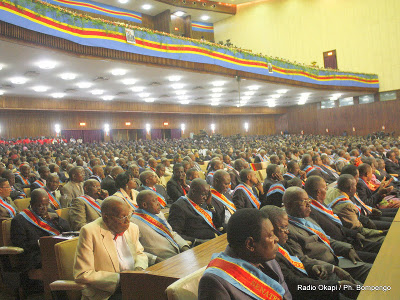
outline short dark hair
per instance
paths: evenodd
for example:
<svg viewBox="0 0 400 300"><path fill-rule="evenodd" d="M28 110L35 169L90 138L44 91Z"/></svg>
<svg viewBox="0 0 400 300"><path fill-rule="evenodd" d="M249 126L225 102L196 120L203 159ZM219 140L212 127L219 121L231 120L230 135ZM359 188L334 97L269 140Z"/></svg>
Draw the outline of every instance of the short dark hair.
<svg viewBox="0 0 400 300"><path fill-rule="evenodd" d="M243 182L247 181L247 177L249 173L250 174L252 170L249 168L241 170L239 176L240 176L240 180Z"/></svg>
<svg viewBox="0 0 400 300"><path fill-rule="evenodd" d="M276 171L279 166L276 164L269 164L267 167L266 172L267 178L270 178Z"/></svg>
<svg viewBox="0 0 400 300"><path fill-rule="evenodd" d="M361 176L365 176L369 173L368 172L371 168L371 166L369 164L365 163L362 164L358 166L359 175Z"/></svg>
<svg viewBox="0 0 400 300"><path fill-rule="evenodd" d="M341 174L338 179L337 183L338 189L344 192L348 192L350 189L352 179L353 180L355 180L354 176L353 176L349 174Z"/></svg>
<svg viewBox="0 0 400 300"><path fill-rule="evenodd" d="M346 166L342 168L341 173L341 175L346 174L352 175L353 177L357 176L357 169L358 171L357 166L349 164L351 165L346 165Z"/></svg>
<svg viewBox="0 0 400 300"><path fill-rule="evenodd" d="M125 187L128 183L131 178L130 174L128 172L124 172L117 175L115 181L115 185L118 189L122 188L126 188Z"/></svg>
<svg viewBox="0 0 400 300"><path fill-rule="evenodd" d="M0 186L2 186L4 182L8 182L8 179L6 178L0 178Z"/></svg>
<svg viewBox="0 0 400 300"><path fill-rule="evenodd" d="M308 177L304 187L305 190L309 196L314 197L316 196L320 182L325 180L322 177L314 175L315 176L312 176Z"/></svg>
<svg viewBox="0 0 400 300"><path fill-rule="evenodd" d="M227 227L227 239L229 244L232 248L237 249L245 246L246 239L252 236L255 241L259 241L261 239L262 221L267 218L258 210L249 208L245 208L237 211L231 217L228 222Z"/></svg>

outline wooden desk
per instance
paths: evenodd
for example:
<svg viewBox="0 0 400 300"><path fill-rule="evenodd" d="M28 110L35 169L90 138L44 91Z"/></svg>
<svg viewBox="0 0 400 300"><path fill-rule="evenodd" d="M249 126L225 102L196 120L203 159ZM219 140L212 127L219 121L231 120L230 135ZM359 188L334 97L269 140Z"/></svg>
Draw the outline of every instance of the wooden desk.
<svg viewBox="0 0 400 300"><path fill-rule="evenodd" d="M364 286L390 286L391 290L386 292L380 291L361 291L358 298L360 300L392 299L400 299L400 287L399 283L400 273L400 258L398 250L400 246L399 238L400 234L400 222L393 222L378 255L366 280Z"/></svg>
<svg viewBox="0 0 400 300"><path fill-rule="evenodd" d="M393 221L394 222L400 222L400 213L399 210L395 217Z"/></svg>
<svg viewBox="0 0 400 300"><path fill-rule="evenodd" d="M139 300L167 299L165 291L168 286L179 279L184 277L192 273L205 266L210 262L212 254L224 251L227 245L226 233L214 239L175 256L162 262L150 267L143 272L125 272L121 273L121 286L123 295L123 299L141 299Z"/></svg>
<svg viewBox="0 0 400 300"><path fill-rule="evenodd" d="M58 243L66 240L72 237L58 236L47 236L45 237L41 237L39 241L40 242L40 246L42 262L42 267L44 278L43 280L44 284L45 295L45 299L52 299L49 284L54 281L59 279L56 257L55 256L54 245Z"/></svg>

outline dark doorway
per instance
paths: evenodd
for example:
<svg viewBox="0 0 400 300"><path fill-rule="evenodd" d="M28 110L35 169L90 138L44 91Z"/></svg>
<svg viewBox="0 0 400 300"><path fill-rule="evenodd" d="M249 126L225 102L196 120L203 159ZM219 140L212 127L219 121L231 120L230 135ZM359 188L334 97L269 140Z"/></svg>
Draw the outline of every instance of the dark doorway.
<svg viewBox="0 0 400 300"><path fill-rule="evenodd" d="M165 139L171 139L171 129L162 129L162 138Z"/></svg>
<svg viewBox="0 0 400 300"><path fill-rule="evenodd" d="M323 52L324 64L324 68L337 69L338 69L337 61L336 50L333 50L329 51Z"/></svg>

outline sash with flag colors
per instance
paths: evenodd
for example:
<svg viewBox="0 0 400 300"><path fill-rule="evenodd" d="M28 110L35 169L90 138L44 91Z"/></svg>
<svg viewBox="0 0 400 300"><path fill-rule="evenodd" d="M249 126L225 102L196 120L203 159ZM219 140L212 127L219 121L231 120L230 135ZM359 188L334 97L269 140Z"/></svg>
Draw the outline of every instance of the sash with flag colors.
<svg viewBox="0 0 400 300"><path fill-rule="evenodd" d="M323 173L327 175L328 175L328 173L320 167L318 166L314 166L314 168L319 170Z"/></svg>
<svg viewBox="0 0 400 300"><path fill-rule="evenodd" d="M46 187L45 186L45 184L39 179L37 180L32 184L38 186L40 188Z"/></svg>
<svg viewBox="0 0 400 300"><path fill-rule="evenodd" d="M161 208L165 208L167 204L164 197L162 195L155 191L155 188L153 189L147 186L142 186L147 190L149 190L153 192L157 195L157 198L161 206Z"/></svg>
<svg viewBox="0 0 400 300"><path fill-rule="evenodd" d="M89 204L90 206L100 214L101 214L101 210L100 205L92 198L84 195L82 196L76 197L78 198Z"/></svg>
<svg viewBox="0 0 400 300"><path fill-rule="evenodd" d="M279 245L279 247L278 252L292 265L298 270L303 273L307 275L308 275L303 264L297 256L291 256L284 248Z"/></svg>
<svg viewBox="0 0 400 300"><path fill-rule="evenodd" d="M341 203L346 203L354 205L357 209L359 215L361 212L361 208L359 207L351 201L347 195L348 194L342 194L333 200L332 202L328 204L328 208L333 208L336 204Z"/></svg>
<svg viewBox="0 0 400 300"><path fill-rule="evenodd" d="M343 225L340 219L337 215L333 213L332 209L330 209L326 207L311 197L309 197L311 200L311 206L318 211L326 216L333 221L341 225Z"/></svg>
<svg viewBox="0 0 400 300"><path fill-rule="evenodd" d="M220 193L215 189L213 188L211 188L212 197L223 204L224 206L228 207L231 211L235 212L236 211L236 207L233 202L229 200L226 196Z"/></svg>
<svg viewBox="0 0 400 300"><path fill-rule="evenodd" d="M324 165L324 167L325 167L331 171L332 173L336 178L339 177L339 176L336 170L335 170L329 166L328 165Z"/></svg>
<svg viewBox="0 0 400 300"><path fill-rule="evenodd" d="M132 217L137 219L145 223L153 229L164 237L168 239L171 243L179 249L179 246L174 239L172 234L167 225L165 221L156 215L150 213L142 209L136 209L138 210L134 211Z"/></svg>
<svg viewBox="0 0 400 300"><path fill-rule="evenodd" d="M252 204L255 208L259 209L261 204L257 196L243 184L240 184L235 188L233 193L234 193L238 190L242 190L248 198Z"/></svg>
<svg viewBox="0 0 400 300"><path fill-rule="evenodd" d="M253 299L263 299L278 300L283 299L283 295L285 294L285 289L276 281L248 262L241 259L231 257L222 252L213 255L212 259L204 273L205 274L213 274L223 279Z"/></svg>
<svg viewBox="0 0 400 300"><path fill-rule="evenodd" d="M16 191L20 194L15 198L20 199L26 198L26 194L25 193L21 191L17 191L14 187L13 185L12 188L11 186L12 191Z"/></svg>
<svg viewBox="0 0 400 300"><path fill-rule="evenodd" d="M233 170L234 169L231 165L227 164L225 164L226 169L229 170Z"/></svg>
<svg viewBox="0 0 400 300"><path fill-rule="evenodd" d="M190 205L206 222L218 235L222 235L221 234L217 229L214 224L212 218L212 212L207 211L202 208L194 202L192 201L188 198L184 196L183 197Z"/></svg>
<svg viewBox="0 0 400 300"><path fill-rule="evenodd" d="M250 166L253 171L257 171L257 168L255 163L250 163Z"/></svg>
<svg viewBox="0 0 400 300"><path fill-rule="evenodd" d="M114 195L116 195L116 196L121 198L127 202L133 209L134 210L138 209L139 207L136 205L129 199L123 195L121 191L117 191Z"/></svg>
<svg viewBox="0 0 400 300"><path fill-rule="evenodd" d="M50 201L54 207L56 209L60 209L61 207L60 203L47 187L42 188L45 190L48 195Z"/></svg>
<svg viewBox="0 0 400 300"><path fill-rule="evenodd" d="M313 223L313 227L307 226L296 220L295 219L294 217L290 216L289 217L289 222L293 225L302 229L310 233L315 234L316 234L323 243L327 246L328 246L332 253L334 254L334 250L331 248L329 239L320 227L314 224Z"/></svg>
<svg viewBox="0 0 400 300"><path fill-rule="evenodd" d="M30 181L21 175L20 174L16 174L15 177L20 179L23 183L25 185L31 185Z"/></svg>
<svg viewBox="0 0 400 300"><path fill-rule="evenodd" d="M370 215L368 214L372 213L372 207L369 206L362 201L359 197L357 193L355 193L354 196L355 201L356 201L361 208L365 215Z"/></svg>
<svg viewBox="0 0 400 300"><path fill-rule="evenodd" d="M24 209L20 214L29 222L35 226L45 231L51 235L58 235L61 233L56 229L55 229L51 223L46 221L32 211L28 209Z"/></svg>
<svg viewBox="0 0 400 300"><path fill-rule="evenodd" d="M276 193L279 193L283 195L285 191L285 187L280 183L274 183L276 184L272 184L269 189L267 193L267 196L269 196Z"/></svg>
<svg viewBox="0 0 400 300"><path fill-rule="evenodd" d="M0 206L6 209L8 212L11 218L14 218L12 217L16 216L16 210L1 197L0 198Z"/></svg>
<svg viewBox="0 0 400 300"><path fill-rule="evenodd" d="M297 177L293 174L288 172L286 173L282 176L287 176L293 179L293 178Z"/></svg>
<svg viewBox="0 0 400 300"><path fill-rule="evenodd" d="M268 162L268 158L264 156L264 157L259 154L256 155L258 158L259 156L260 162Z"/></svg>

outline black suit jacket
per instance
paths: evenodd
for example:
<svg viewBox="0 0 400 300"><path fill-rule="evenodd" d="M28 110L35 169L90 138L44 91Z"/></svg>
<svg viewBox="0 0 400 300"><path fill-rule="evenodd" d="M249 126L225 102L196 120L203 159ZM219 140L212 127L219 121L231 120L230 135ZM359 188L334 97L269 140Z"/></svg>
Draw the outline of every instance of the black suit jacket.
<svg viewBox="0 0 400 300"><path fill-rule="evenodd" d="M382 200L382 196L377 193L377 189L375 192L373 192L362 182L358 181L357 184L357 193L360 199L366 204L372 207L376 207L377 204Z"/></svg>
<svg viewBox="0 0 400 300"><path fill-rule="evenodd" d="M184 198L180 198L175 202L171 205L169 213L168 221L172 228L182 237L186 240L194 242L195 239L211 239L215 237L216 232L206 222L192 207ZM222 227L221 218L217 212L214 212L212 220L216 228ZM207 207L204 205L200 206L204 209Z"/></svg>
<svg viewBox="0 0 400 300"><path fill-rule="evenodd" d="M165 189L162 185L156 184L155 187L157 193L164 197L165 201L168 203L170 203L170 200L168 195ZM146 189L142 186L141 186L137 189L139 192L141 191Z"/></svg>
<svg viewBox="0 0 400 300"><path fill-rule="evenodd" d="M238 175L236 170L229 170L228 173L230 174L231 180L231 188L232 190L236 188L237 185L241 183L239 173Z"/></svg>
<svg viewBox="0 0 400 300"><path fill-rule="evenodd" d="M183 191L182 186L173 178L171 178L167 183L167 195L169 196L170 202L174 202L178 200L180 197L185 195ZM187 182L185 183L189 185L189 181L185 181ZM186 191L186 195L189 191L189 190L184 190Z"/></svg>
<svg viewBox="0 0 400 300"><path fill-rule="evenodd" d="M386 171L390 174L399 174L400 176L400 168L399 164L397 164L391 161L392 160L385 159L385 165Z"/></svg>
<svg viewBox="0 0 400 300"><path fill-rule="evenodd" d="M115 182L113 178L109 175L103 179L101 183L101 188L107 190L109 195L112 195L118 191L117 187L115 186Z"/></svg>
<svg viewBox="0 0 400 300"><path fill-rule="evenodd" d="M46 236L50 236L50 234L27 221L23 216L19 214L11 220L11 231L10 233L13 246L19 247L24 249L24 251L21 255L21 261L24 263L27 270L34 268L41 268L41 255L39 246L38 241L40 237ZM68 222L63 219L57 216L52 223L57 230L61 233L70 230ZM56 215L54 212L52 215Z"/></svg>
<svg viewBox="0 0 400 300"><path fill-rule="evenodd" d="M235 205L237 209L246 208L255 208L248 198L244 191L242 190L237 190L234 194L232 200ZM258 195L257 190L255 187L252 187L253 194L257 196Z"/></svg>

